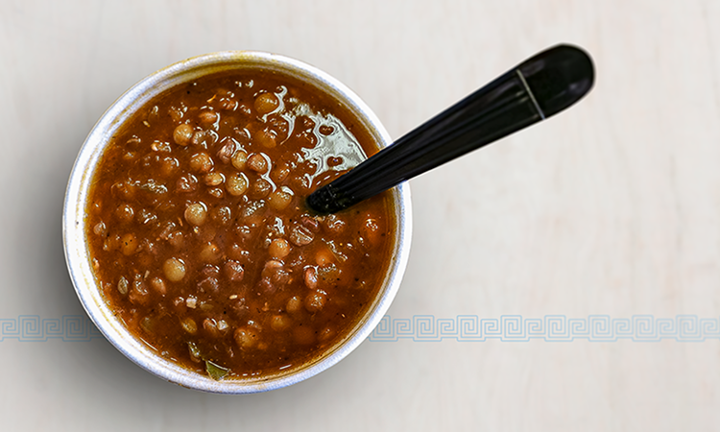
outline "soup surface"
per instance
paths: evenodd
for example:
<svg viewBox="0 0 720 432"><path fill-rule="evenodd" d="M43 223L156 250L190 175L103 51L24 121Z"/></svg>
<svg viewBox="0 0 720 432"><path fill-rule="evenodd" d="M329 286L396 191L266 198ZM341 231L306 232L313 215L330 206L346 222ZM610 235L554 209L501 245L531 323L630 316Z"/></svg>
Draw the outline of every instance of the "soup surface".
<svg viewBox="0 0 720 432"><path fill-rule="evenodd" d="M190 369L220 379L266 376L296 367L318 356L351 331L375 299L389 264L395 226L388 194L380 195L336 215L316 216L304 207L305 198L319 185L327 183L378 150L364 127L333 99L305 83L274 72L242 71L211 75L174 88L151 101L119 129L102 156L94 176L87 213L88 238L93 268L107 302L129 330L161 355Z"/></svg>

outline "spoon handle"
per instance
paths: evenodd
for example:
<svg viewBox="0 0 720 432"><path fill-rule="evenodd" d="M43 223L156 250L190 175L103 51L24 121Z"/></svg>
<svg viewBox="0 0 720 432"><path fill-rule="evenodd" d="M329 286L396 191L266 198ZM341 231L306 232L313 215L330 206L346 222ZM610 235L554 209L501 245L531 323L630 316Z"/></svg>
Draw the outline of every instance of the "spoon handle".
<svg viewBox="0 0 720 432"><path fill-rule="evenodd" d="M312 193L307 199L307 205L313 210L322 214L337 212L451 160L549 117L567 108L579 100L591 89L594 79L593 65L589 56L578 48L566 45L559 45L535 55L402 137L394 143L335 180Z"/></svg>

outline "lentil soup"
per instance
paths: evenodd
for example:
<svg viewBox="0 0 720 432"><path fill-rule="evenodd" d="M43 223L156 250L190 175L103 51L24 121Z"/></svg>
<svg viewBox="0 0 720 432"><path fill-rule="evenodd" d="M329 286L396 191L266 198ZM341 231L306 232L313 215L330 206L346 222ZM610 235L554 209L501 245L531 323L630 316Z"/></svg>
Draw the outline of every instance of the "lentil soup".
<svg viewBox="0 0 720 432"><path fill-rule="evenodd" d="M85 225L93 272L110 310L134 336L167 360L214 379L260 379L292 371L328 355L362 323L363 318L376 302L396 248L397 224L390 191L337 214L323 217L311 214L304 206L305 197L321 184L325 184L379 149L371 135L346 107L312 85L276 71L256 69L219 72L174 87L147 102L116 131L99 160L89 192Z"/></svg>

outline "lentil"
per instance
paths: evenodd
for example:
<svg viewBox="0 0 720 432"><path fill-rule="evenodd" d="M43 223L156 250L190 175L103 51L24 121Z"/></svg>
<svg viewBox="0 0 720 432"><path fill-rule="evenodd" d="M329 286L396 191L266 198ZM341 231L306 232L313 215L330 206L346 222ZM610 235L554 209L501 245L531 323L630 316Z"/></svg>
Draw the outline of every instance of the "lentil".
<svg viewBox="0 0 720 432"><path fill-rule="evenodd" d="M254 101L254 107L259 115L263 115L271 112L278 108L279 104L278 98L272 93L261 93Z"/></svg>
<svg viewBox="0 0 720 432"><path fill-rule="evenodd" d="M189 144L193 136L194 132L191 126L184 124L180 124L174 129L173 136L174 141L179 145L184 146Z"/></svg>
<svg viewBox="0 0 720 432"><path fill-rule="evenodd" d="M238 196L242 195L247 191L248 185L248 180L244 173L236 173L231 174L226 181L226 188L229 193L234 196Z"/></svg>
<svg viewBox="0 0 720 432"><path fill-rule="evenodd" d="M204 203L200 202L201 203L193 203L188 205L185 210L184 215L186 221L193 225L198 226L204 224L207 218L207 211L206 207Z"/></svg>
<svg viewBox="0 0 720 432"><path fill-rule="evenodd" d="M232 164L236 169L241 171L245 169L246 164L248 156L248 154L244 151L241 150L234 153L231 159Z"/></svg>
<svg viewBox="0 0 720 432"><path fill-rule="evenodd" d="M271 257L279 259L282 259L286 257L290 254L290 246L287 240L278 238L273 240L269 246L268 251Z"/></svg>
<svg viewBox="0 0 720 432"><path fill-rule="evenodd" d="M209 155L203 152L195 154L190 158L190 169L195 172L202 173L206 173L210 171L213 166L213 162Z"/></svg>
<svg viewBox="0 0 720 432"><path fill-rule="evenodd" d="M165 275L167 279L173 282L177 282L181 280L185 277L186 269L184 263L180 260L176 258L170 258L165 261L163 268Z"/></svg>

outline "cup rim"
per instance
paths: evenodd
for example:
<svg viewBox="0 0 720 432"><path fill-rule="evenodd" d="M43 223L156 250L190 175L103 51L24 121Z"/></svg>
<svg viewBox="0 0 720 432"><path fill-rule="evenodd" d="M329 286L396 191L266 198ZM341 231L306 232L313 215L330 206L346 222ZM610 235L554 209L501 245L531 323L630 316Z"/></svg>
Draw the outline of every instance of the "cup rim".
<svg viewBox="0 0 720 432"><path fill-rule="evenodd" d="M72 282L81 304L92 321L109 342L133 362L154 375L184 387L213 393L234 394L256 393L286 387L314 376L339 362L364 341L382 320L398 290L408 261L412 228L412 216L409 186L406 182L392 190L397 223L396 242L393 260L378 298L353 331L328 354L284 375L276 375L254 380L231 379L218 381L187 369L160 356L130 333L114 315L104 299L92 271L88 247L85 237L87 198L95 167L114 131L133 113L151 99L170 88L203 75L255 65L278 71L310 82L341 101L357 118L361 120L376 139L380 148L384 148L392 142L387 132L371 109L351 90L332 76L303 62L280 55L256 51L222 51L185 59L152 73L130 88L107 109L89 133L79 152L69 178L63 208L62 230L65 259Z"/></svg>

